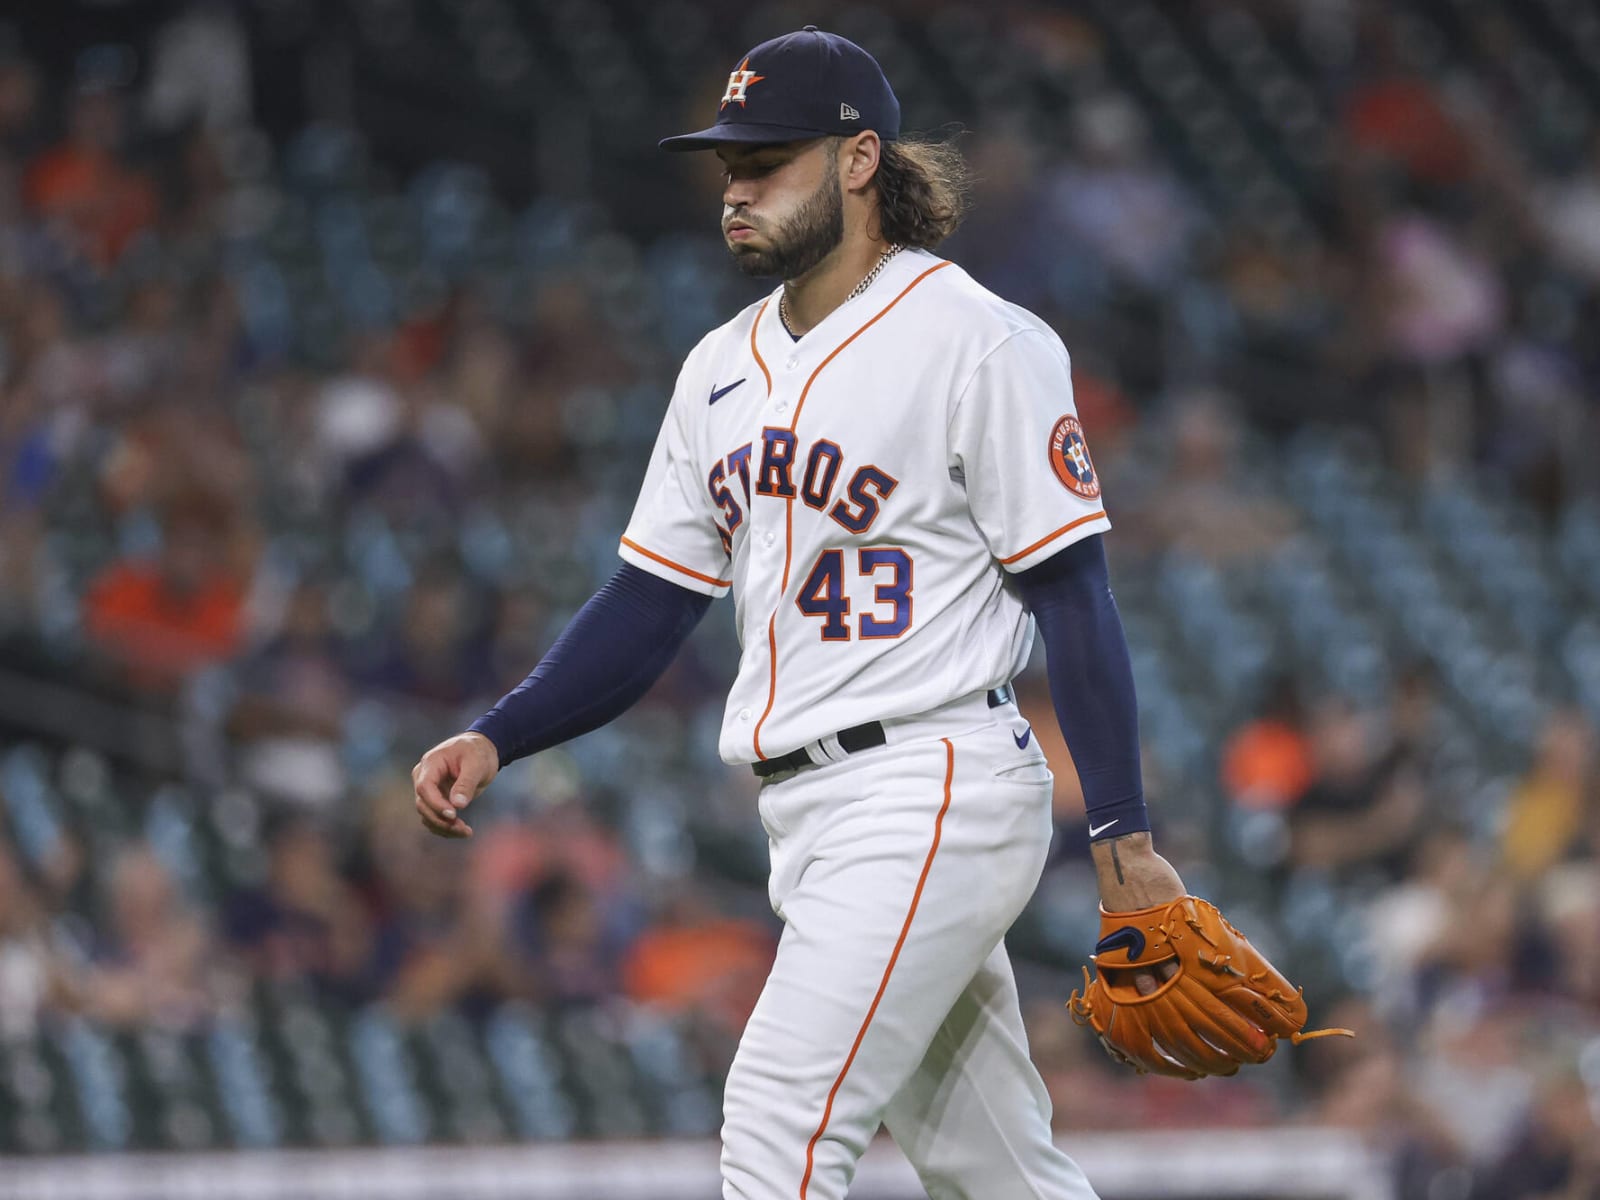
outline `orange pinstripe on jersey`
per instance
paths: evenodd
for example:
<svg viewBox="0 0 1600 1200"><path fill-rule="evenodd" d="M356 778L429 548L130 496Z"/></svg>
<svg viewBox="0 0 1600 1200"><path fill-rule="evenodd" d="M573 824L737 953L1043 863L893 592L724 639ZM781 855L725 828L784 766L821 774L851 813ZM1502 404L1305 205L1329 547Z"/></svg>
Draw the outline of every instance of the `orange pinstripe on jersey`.
<svg viewBox="0 0 1600 1200"><path fill-rule="evenodd" d="M731 586L731 579L719 579L703 574L652 551L624 536L621 542L641 555L699 581L719 587Z"/></svg>
<svg viewBox="0 0 1600 1200"><path fill-rule="evenodd" d="M852 1065L879 1006L908 935L942 838L942 824L951 802L954 761L953 743L947 738L941 739L946 751L946 767L943 789L943 802L935 820L932 841L899 935L884 971L880 984L845 1061L828 1094L820 1123L807 1146L805 1169L799 1192L800 1200L806 1200L811 1176L813 1172L815 1147L824 1134L830 1119L834 1101Z"/></svg>
<svg viewBox="0 0 1600 1200"><path fill-rule="evenodd" d="M764 377L768 398L772 389L771 375L756 345L756 334L762 318L770 303L770 297L760 308L752 325L750 339L751 352Z"/></svg>
<svg viewBox="0 0 1600 1200"><path fill-rule="evenodd" d="M760 733L774 706L777 675L777 651L775 631L776 616L789 582L792 554L793 496L785 499L785 555L778 602L769 618L769 697L765 708L756 725L753 742L757 757L763 760L767 757L760 747ZM840 353L897 305L901 300L929 276L952 264L943 260L919 274L892 300L831 351L810 375L795 406L795 411L788 428L795 432L806 399L817 377ZM752 328L751 345L755 351L755 331L766 308L765 303ZM765 374L767 369L757 353L757 360ZM768 375L769 396L771 388Z"/></svg>
<svg viewBox="0 0 1600 1200"><path fill-rule="evenodd" d="M1085 523L1104 518L1106 513L1102 510L1075 519L1015 554L1000 560L1002 565L1008 565L1022 559L1051 542Z"/></svg>

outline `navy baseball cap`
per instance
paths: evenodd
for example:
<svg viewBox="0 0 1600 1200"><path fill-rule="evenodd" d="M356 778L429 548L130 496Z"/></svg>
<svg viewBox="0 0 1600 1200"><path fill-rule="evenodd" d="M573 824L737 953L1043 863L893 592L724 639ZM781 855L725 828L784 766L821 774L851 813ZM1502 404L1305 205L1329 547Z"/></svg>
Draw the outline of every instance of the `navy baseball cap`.
<svg viewBox="0 0 1600 1200"><path fill-rule="evenodd" d="M709 149L724 143L780 143L832 135L848 135L871 128L885 141L896 139L900 125L900 106L878 62L864 49L845 38L808 25L802 30L772 39L752 49L730 74L714 125L705 130L661 140L660 147L671 152Z"/></svg>

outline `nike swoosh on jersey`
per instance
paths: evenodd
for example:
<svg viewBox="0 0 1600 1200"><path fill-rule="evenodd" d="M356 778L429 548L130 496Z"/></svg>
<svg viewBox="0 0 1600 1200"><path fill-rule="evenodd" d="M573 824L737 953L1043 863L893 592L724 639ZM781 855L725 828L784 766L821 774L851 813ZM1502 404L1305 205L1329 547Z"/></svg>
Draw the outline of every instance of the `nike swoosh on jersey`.
<svg viewBox="0 0 1600 1200"><path fill-rule="evenodd" d="M1020 749L1025 749L1028 745L1031 738L1031 725L1019 736L1013 733L1013 739L1016 745Z"/></svg>
<svg viewBox="0 0 1600 1200"><path fill-rule="evenodd" d="M730 392L741 385L746 381L746 377L736 381L719 389L713 389L710 395L709 404L713 405Z"/></svg>
<svg viewBox="0 0 1600 1200"><path fill-rule="evenodd" d="M1119 819L1114 819L1099 826L1090 826L1089 831L1089 836L1092 837L1096 836L1100 833L1118 823Z"/></svg>

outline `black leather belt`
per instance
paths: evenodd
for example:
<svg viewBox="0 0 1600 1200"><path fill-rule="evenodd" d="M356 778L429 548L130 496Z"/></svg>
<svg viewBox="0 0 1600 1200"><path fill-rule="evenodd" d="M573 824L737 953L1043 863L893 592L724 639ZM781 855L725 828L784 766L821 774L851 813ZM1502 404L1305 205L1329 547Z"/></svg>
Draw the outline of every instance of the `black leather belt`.
<svg viewBox="0 0 1600 1200"><path fill-rule="evenodd" d="M840 747L848 754L886 744L886 735L881 722L873 721L840 731L835 736ZM763 779L782 772L815 765L804 747L784 755L751 763L754 774ZM995 708L1010 702L1014 694L1008 684L987 692L988 707Z"/></svg>

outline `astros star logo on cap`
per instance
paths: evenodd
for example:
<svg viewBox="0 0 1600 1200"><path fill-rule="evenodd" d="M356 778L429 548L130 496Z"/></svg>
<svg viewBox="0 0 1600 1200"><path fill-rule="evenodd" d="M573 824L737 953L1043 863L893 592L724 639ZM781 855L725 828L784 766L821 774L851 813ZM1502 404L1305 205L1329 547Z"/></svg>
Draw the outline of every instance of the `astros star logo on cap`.
<svg viewBox="0 0 1600 1200"><path fill-rule="evenodd" d="M712 127L660 140L661 148L671 151L709 150L725 144L783 144L830 136L852 136L864 130L874 130L885 143L899 136L901 108L879 64L866 50L847 39L811 26L767 40L747 51L729 75ZM749 103L751 88L761 83L754 105Z"/></svg>
<svg viewBox="0 0 1600 1200"><path fill-rule="evenodd" d="M735 102L742 106L746 105L746 90L753 84L765 78L749 68L749 56L747 56L737 69L730 73L727 87L719 106L719 111L730 102Z"/></svg>

